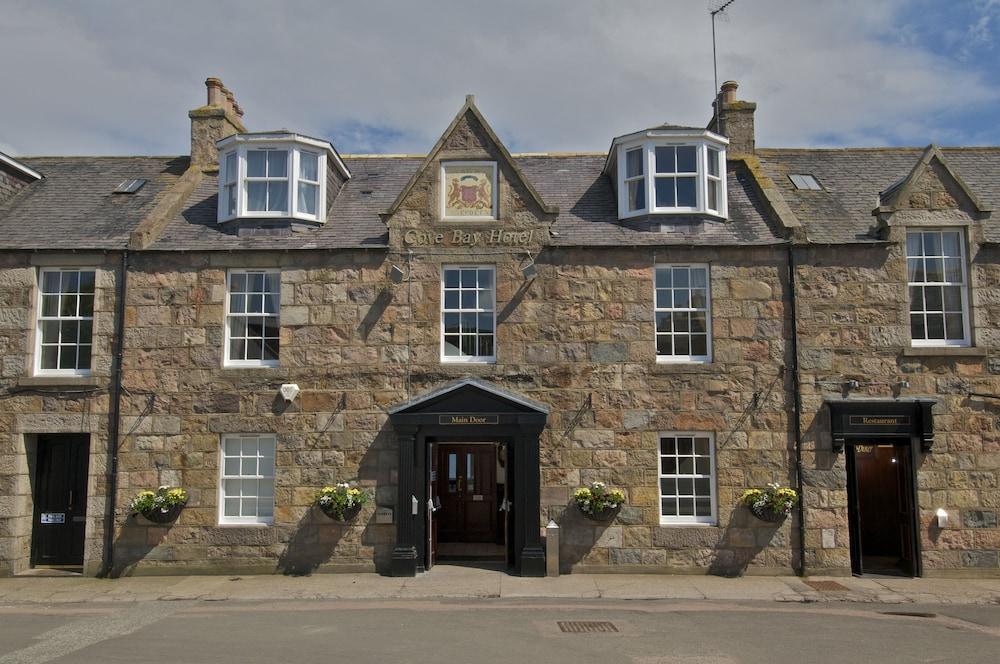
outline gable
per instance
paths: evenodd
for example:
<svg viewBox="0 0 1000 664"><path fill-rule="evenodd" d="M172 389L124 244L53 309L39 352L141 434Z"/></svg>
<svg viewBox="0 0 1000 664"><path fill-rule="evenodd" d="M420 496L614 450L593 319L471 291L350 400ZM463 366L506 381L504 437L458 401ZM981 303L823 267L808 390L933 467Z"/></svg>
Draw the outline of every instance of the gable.
<svg viewBox="0 0 1000 664"><path fill-rule="evenodd" d="M440 413L515 413L548 414L548 408L541 404L487 382L473 378L466 378L453 382L397 405L388 411L390 415Z"/></svg>
<svg viewBox="0 0 1000 664"><path fill-rule="evenodd" d="M476 107L472 96L468 96L464 105L387 211L386 216L391 226L397 214L405 217L407 226L428 226L444 221L442 175L442 164L482 162L488 172L490 162L495 163L495 177L496 217L488 220L501 224L548 223L559 209L545 202Z"/></svg>
<svg viewBox="0 0 1000 664"><path fill-rule="evenodd" d="M957 172L951 168L941 151L935 145L929 145L919 160L905 177L880 193L878 206L875 213L889 213L904 210L941 210L958 209L972 214L988 212L989 209L968 186Z"/></svg>

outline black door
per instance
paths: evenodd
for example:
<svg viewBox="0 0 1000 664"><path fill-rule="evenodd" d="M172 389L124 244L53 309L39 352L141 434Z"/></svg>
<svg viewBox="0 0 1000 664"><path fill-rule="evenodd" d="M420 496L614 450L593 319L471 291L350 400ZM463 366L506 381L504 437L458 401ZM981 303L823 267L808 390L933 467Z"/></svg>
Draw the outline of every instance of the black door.
<svg viewBox="0 0 1000 664"><path fill-rule="evenodd" d="M852 565L856 574L870 573L914 576L918 574L918 557L916 548L915 505L911 451L908 443L866 442L851 445L848 450L849 494Z"/></svg>
<svg viewBox="0 0 1000 664"><path fill-rule="evenodd" d="M86 515L89 450L89 437L85 435L39 435L37 446L37 458L34 489L34 518L32 536L32 565L83 565Z"/></svg>

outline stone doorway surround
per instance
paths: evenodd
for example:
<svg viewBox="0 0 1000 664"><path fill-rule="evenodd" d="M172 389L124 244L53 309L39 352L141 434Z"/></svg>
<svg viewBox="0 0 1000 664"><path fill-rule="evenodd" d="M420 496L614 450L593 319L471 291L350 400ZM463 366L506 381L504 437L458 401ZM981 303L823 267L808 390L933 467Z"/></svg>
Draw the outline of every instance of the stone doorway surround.
<svg viewBox="0 0 1000 664"><path fill-rule="evenodd" d="M545 576L545 556L540 533L540 474L539 437L545 425L549 409L544 405L480 379L468 377L447 384L388 409L389 417L396 438L399 474L396 513L396 543L392 554L391 571L392 576L415 576L418 571L423 571L426 552L427 443L431 439L489 441L505 442L508 446L509 490L513 498L508 545L511 549L514 572L523 576Z"/></svg>

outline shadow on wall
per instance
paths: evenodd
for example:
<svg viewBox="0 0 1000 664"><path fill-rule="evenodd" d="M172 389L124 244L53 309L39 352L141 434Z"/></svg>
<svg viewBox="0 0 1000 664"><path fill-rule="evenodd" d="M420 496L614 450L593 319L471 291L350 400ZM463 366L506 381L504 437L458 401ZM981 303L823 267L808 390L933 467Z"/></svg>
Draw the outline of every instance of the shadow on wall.
<svg viewBox="0 0 1000 664"><path fill-rule="evenodd" d="M163 524L155 524L138 515L129 515L124 522L115 539L114 548L114 558L110 574L111 579L131 575L135 565L144 560L165 560L170 558L172 552L167 547L153 552L165 539L175 522Z"/></svg>
<svg viewBox="0 0 1000 664"><path fill-rule="evenodd" d="M391 555L395 544L396 522L400 516L396 514L396 507L398 475L397 471L398 457L394 432L387 420L371 444L366 449L358 467L358 479L367 486L374 484L374 506L369 507L373 512L380 507L392 508L394 519L394 524L376 524L372 518L361 534L361 546L372 547L375 569L378 574L389 575L391 571Z"/></svg>
<svg viewBox="0 0 1000 664"><path fill-rule="evenodd" d="M721 539L715 547L713 558L708 570L709 574L726 577L738 577L743 576L754 559L767 547L787 544L787 531L781 531L782 525L792 517L787 517L782 521L771 523L756 518L745 505L740 505L734 511Z"/></svg>
<svg viewBox="0 0 1000 664"><path fill-rule="evenodd" d="M338 522L326 516L314 507L305 512L287 543L286 547L279 557L276 566L278 571L288 576L306 576L311 574L322 564L330 560L339 542L350 529L356 527L362 517L350 522Z"/></svg>
<svg viewBox="0 0 1000 664"><path fill-rule="evenodd" d="M570 573L573 566L582 562L595 547L614 545L621 546L621 537L617 537L617 542L607 542L603 540L614 539L615 532L620 532L620 526L608 533L609 528L614 526L617 513L604 520L593 520L584 516L572 501L556 519L560 529L559 555L560 561L560 573Z"/></svg>

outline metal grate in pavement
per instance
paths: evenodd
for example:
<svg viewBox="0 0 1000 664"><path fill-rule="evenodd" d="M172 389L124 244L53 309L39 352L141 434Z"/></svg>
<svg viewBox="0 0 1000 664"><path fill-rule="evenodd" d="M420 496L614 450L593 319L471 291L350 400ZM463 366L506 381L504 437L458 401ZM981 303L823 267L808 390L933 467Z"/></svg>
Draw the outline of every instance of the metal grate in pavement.
<svg viewBox="0 0 1000 664"><path fill-rule="evenodd" d="M835 581L823 581L817 580L813 581L807 580L803 582L815 590L823 592L836 592L849 591L849 588Z"/></svg>
<svg viewBox="0 0 1000 664"><path fill-rule="evenodd" d="M557 623L561 632L566 633L618 633L619 631L614 623L606 621L558 621Z"/></svg>

